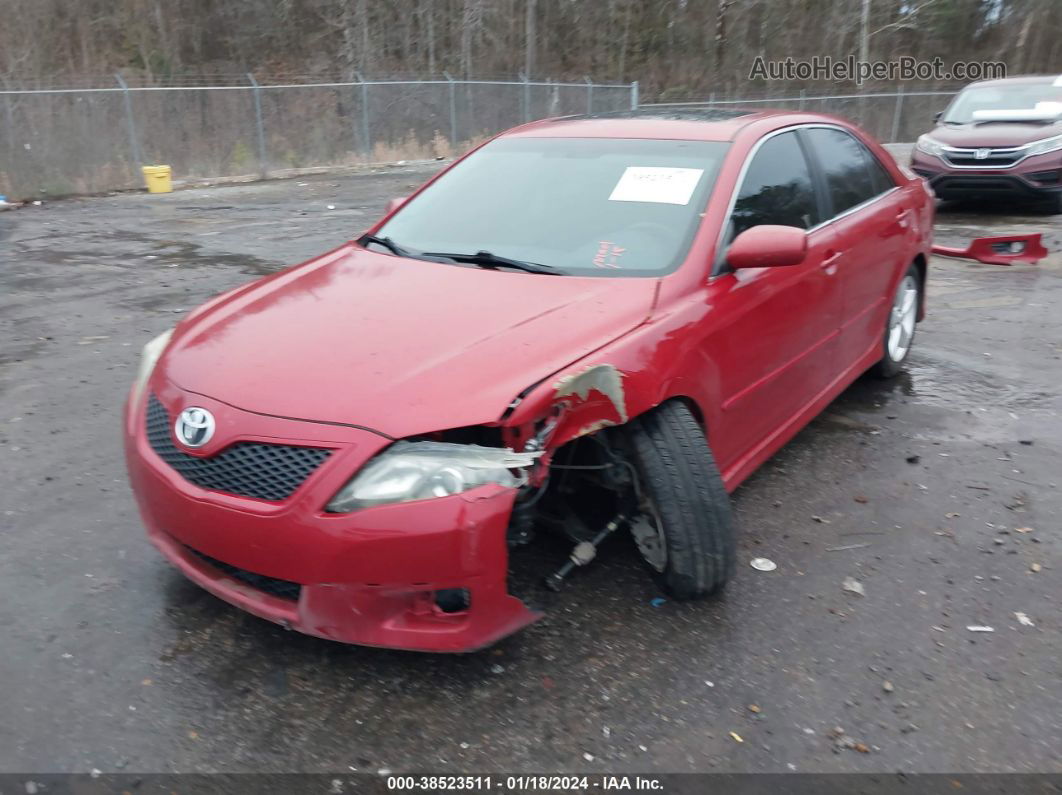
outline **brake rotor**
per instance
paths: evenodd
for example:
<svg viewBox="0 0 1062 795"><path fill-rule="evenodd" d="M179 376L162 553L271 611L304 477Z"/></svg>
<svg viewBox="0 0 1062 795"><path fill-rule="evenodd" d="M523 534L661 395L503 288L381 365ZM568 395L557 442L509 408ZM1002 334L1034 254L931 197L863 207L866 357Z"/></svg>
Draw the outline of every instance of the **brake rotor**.
<svg viewBox="0 0 1062 795"><path fill-rule="evenodd" d="M648 499L643 499L639 507L641 512L630 520L630 531L640 553L651 568L660 574L665 570L667 563L667 546L658 512Z"/></svg>

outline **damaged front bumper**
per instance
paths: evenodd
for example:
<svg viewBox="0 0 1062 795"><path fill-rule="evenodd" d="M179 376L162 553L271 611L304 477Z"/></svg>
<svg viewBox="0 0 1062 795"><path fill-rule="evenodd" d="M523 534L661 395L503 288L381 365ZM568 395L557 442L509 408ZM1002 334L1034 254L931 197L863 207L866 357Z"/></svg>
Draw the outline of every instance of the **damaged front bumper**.
<svg viewBox="0 0 1062 795"><path fill-rule="evenodd" d="M508 552L506 534L517 490L491 484L443 498L379 506L344 515L324 513L324 506L353 470L389 442L369 431L255 416L239 417L240 410L195 396L231 427L256 427L265 439L332 447L330 461L311 475L286 502L271 503L203 489L188 482L154 452L144 433L144 407L131 397L125 415L126 458L132 485L150 540L181 573L218 597L260 617L307 634L347 643L430 652L466 652L485 647L535 621L540 616L507 591ZM464 595L457 609L441 600L440 593Z"/></svg>

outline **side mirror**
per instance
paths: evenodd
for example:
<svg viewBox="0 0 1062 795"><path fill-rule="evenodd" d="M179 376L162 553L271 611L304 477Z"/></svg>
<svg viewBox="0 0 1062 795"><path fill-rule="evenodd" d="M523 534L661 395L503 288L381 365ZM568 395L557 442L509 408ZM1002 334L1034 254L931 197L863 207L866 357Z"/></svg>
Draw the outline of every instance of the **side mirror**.
<svg viewBox="0 0 1062 795"><path fill-rule="evenodd" d="M408 197L397 197L391 199L386 206L386 214L390 215L392 213L405 203Z"/></svg>
<svg viewBox="0 0 1062 795"><path fill-rule="evenodd" d="M942 117L943 113L943 111L938 111L933 115L933 119L934 123L939 123Z"/></svg>
<svg viewBox="0 0 1062 795"><path fill-rule="evenodd" d="M727 251L726 262L731 268L738 269L798 265L805 260L807 253L807 238L804 230L792 226L770 225L759 225L746 230L738 235Z"/></svg>

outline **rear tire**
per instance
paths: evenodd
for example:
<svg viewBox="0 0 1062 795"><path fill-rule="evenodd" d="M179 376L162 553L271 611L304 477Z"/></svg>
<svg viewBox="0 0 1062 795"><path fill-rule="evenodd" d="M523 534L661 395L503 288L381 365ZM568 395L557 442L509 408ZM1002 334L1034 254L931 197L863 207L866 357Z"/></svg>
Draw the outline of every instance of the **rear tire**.
<svg viewBox="0 0 1062 795"><path fill-rule="evenodd" d="M661 543L646 553L644 539L635 536L643 557L660 586L675 599L685 600L703 597L721 591L733 574L735 565L735 540L729 499L702 430L688 408L680 402L670 401L634 421L629 428L629 438L639 478L641 494Z"/></svg>
<svg viewBox="0 0 1062 795"><path fill-rule="evenodd" d="M917 266L912 264L904 275L891 299L882 342L882 357L874 366L873 371L878 377L891 378L900 373L913 345L918 312L921 305L923 288L921 274Z"/></svg>

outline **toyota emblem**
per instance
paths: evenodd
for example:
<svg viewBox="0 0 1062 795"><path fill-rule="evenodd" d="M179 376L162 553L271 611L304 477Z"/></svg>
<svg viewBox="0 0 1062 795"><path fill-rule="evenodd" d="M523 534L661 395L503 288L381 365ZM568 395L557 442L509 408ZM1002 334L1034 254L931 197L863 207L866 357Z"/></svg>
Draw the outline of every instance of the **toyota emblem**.
<svg viewBox="0 0 1062 795"><path fill-rule="evenodd" d="M178 417L175 426L175 435L182 444L190 448L198 448L207 443L213 436L215 429L215 421L213 415L205 409L198 407L190 407L183 410Z"/></svg>

